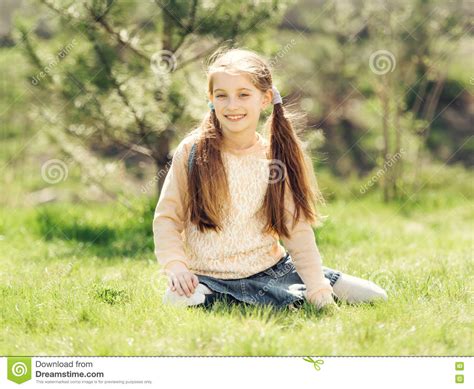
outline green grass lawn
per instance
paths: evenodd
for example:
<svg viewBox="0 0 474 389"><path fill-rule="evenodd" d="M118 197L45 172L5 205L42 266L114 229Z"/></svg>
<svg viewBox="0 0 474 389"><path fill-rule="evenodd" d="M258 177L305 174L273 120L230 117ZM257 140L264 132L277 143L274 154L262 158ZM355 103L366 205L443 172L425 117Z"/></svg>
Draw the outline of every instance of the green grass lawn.
<svg viewBox="0 0 474 389"><path fill-rule="evenodd" d="M390 301L356 306L342 304L340 311L319 313L309 304L296 312L250 307L227 307L219 303L210 310L199 308L179 308L163 306L160 299L167 285L153 256L151 229L153 205L140 202L132 212L116 204L53 205L36 209L1 209L0 242L0 355L344 355L472 355L472 305L473 301L472 234L473 206L463 195L452 194L442 192L428 193L418 200L384 205L373 194L352 202L334 199L324 211L330 217L323 228L317 231L317 239L326 266L376 281L388 290Z"/></svg>

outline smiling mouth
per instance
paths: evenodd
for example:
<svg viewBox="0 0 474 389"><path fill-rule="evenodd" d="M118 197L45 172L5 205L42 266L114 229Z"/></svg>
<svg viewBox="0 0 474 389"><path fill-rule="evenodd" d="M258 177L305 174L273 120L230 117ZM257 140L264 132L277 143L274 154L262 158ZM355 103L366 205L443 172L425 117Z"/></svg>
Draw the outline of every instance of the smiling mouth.
<svg viewBox="0 0 474 389"><path fill-rule="evenodd" d="M238 121L242 119L247 115L245 114L241 115L224 115L227 119L234 122Z"/></svg>

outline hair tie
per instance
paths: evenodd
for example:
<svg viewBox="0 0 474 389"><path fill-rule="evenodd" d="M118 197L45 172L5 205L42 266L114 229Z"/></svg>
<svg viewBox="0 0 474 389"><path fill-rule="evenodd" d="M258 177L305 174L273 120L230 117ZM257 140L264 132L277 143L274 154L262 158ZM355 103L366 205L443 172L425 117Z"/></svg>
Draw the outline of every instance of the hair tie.
<svg viewBox="0 0 474 389"><path fill-rule="evenodd" d="M276 86L273 85L272 88L273 96L272 103L273 105L278 104L282 104L282 98L280 94L280 93L276 87Z"/></svg>
<svg viewBox="0 0 474 389"><path fill-rule="evenodd" d="M209 101L208 103L208 107L212 110L216 109L215 108L212 102Z"/></svg>

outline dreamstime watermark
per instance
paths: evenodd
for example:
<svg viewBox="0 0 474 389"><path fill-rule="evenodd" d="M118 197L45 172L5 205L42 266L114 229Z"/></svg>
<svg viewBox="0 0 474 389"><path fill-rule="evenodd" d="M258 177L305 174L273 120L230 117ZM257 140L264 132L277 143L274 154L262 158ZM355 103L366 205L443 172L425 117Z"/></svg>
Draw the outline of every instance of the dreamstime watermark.
<svg viewBox="0 0 474 389"><path fill-rule="evenodd" d="M385 289L388 294L395 294L396 290L395 283L396 285L395 279L395 275L391 271L382 269L374 272L370 275L369 280Z"/></svg>
<svg viewBox="0 0 474 389"><path fill-rule="evenodd" d="M155 75L160 75L173 72L176 68L177 64L177 59L173 52L168 50L160 50L152 55L151 60L150 66L152 70Z"/></svg>
<svg viewBox="0 0 474 389"><path fill-rule="evenodd" d="M74 39L60 50L56 54L52 59L47 65L43 67L42 71L38 72L35 76L32 77L31 82L34 86L38 85L40 81L47 77L51 72L59 63L62 60L69 54L76 44L76 39Z"/></svg>
<svg viewBox="0 0 474 389"><path fill-rule="evenodd" d="M286 165L280 160L276 159L270 159L272 160L268 160L269 175L268 176L268 184L274 184L285 180L287 173Z"/></svg>
<svg viewBox="0 0 474 389"><path fill-rule="evenodd" d="M365 194L368 190L371 187L382 177L385 175L389 168L393 167L394 163L400 159L405 152L403 148L399 150L401 151L393 155L389 160L385 161L382 167L378 170L376 174L371 177L366 184L362 185L359 189L360 194Z"/></svg>
<svg viewBox="0 0 474 389"><path fill-rule="evenodd" d="M277 51L277 52L271 59L268 64L272 67L276 67L275 66L280 60L286 56L291 49L295 46L296 42L296 41L293 37L284 47Z"/></svg>
<svg viewBox="0 0 474 389"><path fill-rule="evenodd" d="M24 375L26 374L28 370L25 364L21 362L16 362L12 367L11 372L12 370L12 374L16 377L19 377Z"/></svg>
<svg viewBox="0 0 474 389"><path fill-rule="evenodd" d="M48 278L48 280L43 287L42 286L43 291L47 290L55 286L58 286L65 277L69 276L73 269L73 262L69 262L69 263L65 265L61 265L61 266L55 269L49 269L47 266L44 270ZM77 259L73 261L77 263Z"/></svg>
<svg viewBox="0 0 474 389"><path fill-rule="evenodd" d="M141 186L141 193L144 194L148 193L151 189L152 190L160 179L166 176L169 171L171 167L172 161L170 161L166 164L165 168L160 169L157 174L156 174L146 183Z"/></svg>
<svg viewBox="0 0 474 389"><path fill-rule="evenodd" d="M148 193L151 190L155 188L155 186L159 180L166 176L171 168L172 164L178 164L180 159L183 158L185 153L181 151L176 151L173 156L172 159L167 162L164 168L159 169L159 171L147 182L141 186L141 193L144 194Z"/></svg>
<svg viewBox="0 0 474 389"><path fill-rule="evenodd" d="M258 304L259 302L259 298L263 297L278 280L273 278L271 278L263 287L258 290L258 292L245 299L245 302L252 304Z"/></svg>
<svg viewBox="0 0 474 389"><path fill-rule="evenodd" d="M56 184L66 180L68 176L68 167L66 163L62 160L58 159L50 159L43 164L41 168L41 176L44 181L50 184Z"/></svg>
<svg viewBox="0 0 474 389"><path fill-rule="evenodd" d="M246 299L246 302L252 304L258 304L260 299L268 293L271 288L274 284L278 283L278 278L282 277L286 274L294 269L294 264L290 261L286 261L281 267L281 265L264 270L264 273L268 275L270 279L262 287L258 289L258 291Z"/></svg>
<svg viewBox="0 0 474 389"><path fill-rule="evenodd" d="M18 384L20 384L30 380L32 375L31 376L32 371L31 366L31 357L8 357L7 362L7 379Z"/></svg>
<svg viewBox="0 0 474 389"><path fill-rule="evenodd" d="M369 59L369 65L372 72L378 75L384 75L395 70L396 66L396 60L394 54L387 50L379 50L372 53Z"/></svg>

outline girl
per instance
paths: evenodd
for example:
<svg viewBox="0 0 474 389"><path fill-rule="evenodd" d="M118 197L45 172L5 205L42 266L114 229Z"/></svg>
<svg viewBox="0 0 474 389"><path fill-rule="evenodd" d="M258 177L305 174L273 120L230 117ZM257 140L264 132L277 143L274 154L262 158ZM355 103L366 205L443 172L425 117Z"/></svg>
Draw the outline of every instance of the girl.
<svg viewBox="0 0 474 389"><path fill-rule="evenodd" d="M210 306L218 297L230 302L271 305L277 308L294 307L307 300L318 308L329 305L337 308L334 299L355 303L387 298L386 292L374 283L322 266L322 260L316 244L312 226L319 217L315 204L322 198L318 189L310 158L306 154L283 105L281 97L273 82L269 67L261 57L252 51L240 49L232 49L214 54L207 72L209 105L210 110L199 128L193 131L178 145L160 195L153 221L155 253L159 262L168 276L169 286L163 298L164 303L192 306L199 305ZM265 126L270 140L256 132L261 112L272 103L273 111Z"/></svg>

